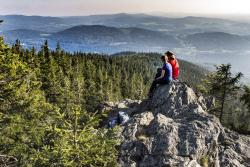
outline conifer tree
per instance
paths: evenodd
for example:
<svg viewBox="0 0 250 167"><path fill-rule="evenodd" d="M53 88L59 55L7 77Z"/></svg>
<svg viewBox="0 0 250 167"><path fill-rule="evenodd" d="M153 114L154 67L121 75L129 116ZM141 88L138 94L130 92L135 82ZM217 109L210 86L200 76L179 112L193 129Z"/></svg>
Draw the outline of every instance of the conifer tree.
<svg viewBox="0 0 250 167"><path fill-rule="evenodd" d="M19 39L18 38L12 48L14 53L19 54L20 54L22 48L21 43Z"/></svg>
<svg viewBox="0 0 250 167"><path fill-rule="evenodd" d="M204 80L204 84L202 90L206 93L210 95L212 95L216 97L218 103L217 108L216 110L220 113L219 116L221 122L222 120L223 114L226 101L231 97L235 95L240 88L240 86L238 84L242 76L242 73L237 73L234 77L233 74L231 72L231 65L229 64L223 64L221 65L216 67L216 71L213 73L209 74L206 80Z"/></svg>
<svg viewBox="0 0 250 167"><path fill-rule="evenodd" d="M244 86L244 93L241 97L241 102L242 100L247 107L250 114L250 87L248 86Z"/></svg>
<svg viewBox="0 0 250 167"><path fill-rule="evenodd" d="M0 127L1 125L0 134L0 147L3 153L15 157L18 161L16 165L19 166L29 166L33 163L33 159L37 154L43 145L42 141L47 124L47 118L49 115L48 110L52 111L51 105L45 102L43 93L40 89L41 85L37 78L35 71L28 67L26 63L20 61L19 54L14 53L9 47L4 44L2 38L0 38L0 85Z"/></svg>
<svg viewBox="0 0 250 167"><path fill-rule="evenodd" d="M63 50L62 49L59 42L57 42L56 49L56 53L59 54L61 54L59 53Z"/></svg>
<svg viewBox="0 0 250 167"><path fill-rule="evenodd" d="M45 42L40 51L36 52L34 48L30 50L22 48L19 41L11 48L4 44L1 37L0 44L0 133L0 149L2 153L8 156L12 156L19 161L15 166L115 166L117 157L115 129L110 130L100 127L99 123L103 115L97 111L97 106L104 101L118 101L125 98L142 99L144 98L151 83L150 81L153 77L156 68L160 63L158 54L137 54L129 56L125 55L112 57L104 55L92 54L88 54L79 52L73 53L68 53L62 50L59 43L55 51L49 49L48 41ZM194 75L188 77L193 78L197 75L194 70ZM190 71L184 70L184 75ZM201 77L201 72L197 74Z"/></svg>

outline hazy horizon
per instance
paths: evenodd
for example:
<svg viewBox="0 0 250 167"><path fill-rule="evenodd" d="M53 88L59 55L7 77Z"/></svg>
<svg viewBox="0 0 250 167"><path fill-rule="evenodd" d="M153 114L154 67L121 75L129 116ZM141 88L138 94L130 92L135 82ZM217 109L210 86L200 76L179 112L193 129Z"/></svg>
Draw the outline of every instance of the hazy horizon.
<svg viewBox="0 0 250 167"><path fill-rule="evenodd" d="M34 1L30 0L0 0L0 15L8 15L12 14L23 15L55 16L80 16L93 15L104 14L127 13L164 13L182 15L186 14L191 15L250 15L249 5L250 7L250 1L246 0L219 0L221 1L213 0L190 0L186 1L178 0L157 0L157 2L152 0L118 0L114 1L110 0L104 0L100 1L96 0L75 0L71 1L65 0L38 0Z"/></svg>
<svg viewBox="0 0 250 167"><path fill-rule="evenodd" d="M163 52L167 49L172 50L182 59L207 66L211 66L220 63L232 63L234 72L244 69L244 74L250 83L249 63L250 43L250 10L247 9L250 5L250 1L242 0L222 0L218 1L212 0L187 0L183 2L180 0L159 0L155 1L149 0L117 0L113 2L110 0L74 0L70 1L62 0L36 0L33 2L30 0L0 0L0 18L5 21L0 27L0 33L2 32L8 44L13 45L18 38L22 41L22 46L28 48L35 47L39 49L46 38L48 40L51 48L55 48L58 41L60 41L62 48L69 52L73 52L77 51L112 54L124 51L149 52ZM162 16L168 18L150 17L142 15L119 15L107 17L103 16L94 17L70 18L65 18L69 16L81 16L115 14L119 13L136 14L147 14L157 16ZM18 17L6 17L1 15L8 15L13 14L31 16L39 16L66 17L59 19L48 18ZM90 28L85 25L101 25L100 29ZM187 16L200 17L195 19L185 18ZM180 17L185 19L167 19L171 17L174 18ZM133 27L140 28L134 31ZM82 25L80 29L76 27ZM121 29L129 28L125 31ZM241 58L235 57L236 54Z"/></svg>

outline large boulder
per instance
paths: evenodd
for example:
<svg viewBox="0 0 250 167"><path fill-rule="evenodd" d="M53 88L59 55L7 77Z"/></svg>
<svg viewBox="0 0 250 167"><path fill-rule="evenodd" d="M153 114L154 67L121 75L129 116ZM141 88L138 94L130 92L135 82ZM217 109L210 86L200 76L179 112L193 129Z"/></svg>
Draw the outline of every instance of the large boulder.
<svg viewBox="0 0 250 167"><path fill-rule="evenodd" d="M189 167L208 166L222 167L227 166L250 166L250 137L240 135L224 128L216 117L207 113L208 106L203 97L198 97L190 87L183 83L172 83L169 85L160 85L156 90L153 97L147 101L143 101L131 115L131 120L122 128L122 142L120 148L120 155L119 162L122 167L160 167L185 166Z"/></svg>

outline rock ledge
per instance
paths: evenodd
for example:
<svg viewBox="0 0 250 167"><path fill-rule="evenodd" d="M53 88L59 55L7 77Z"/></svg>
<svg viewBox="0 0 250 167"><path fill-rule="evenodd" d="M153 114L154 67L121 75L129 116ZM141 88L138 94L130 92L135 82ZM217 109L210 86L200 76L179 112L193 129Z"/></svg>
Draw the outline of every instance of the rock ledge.
<svg viewBox="0 0 250 167"><path fill-rule="evenodd" d="M130 121L123 127L121 135L122 141L120 148L120 154L119 163L121 167L169 167L175 166L186 167L212 166L217 167L234 166L241 167L250 166L250 137L241 135L226 129L222 126L217 118L207 113L208 105L203 97L197 97L193 90L183 83L173 83L169 85L162 85L157 88L153 98L138 105L136 109L133 108Z"/></svg>

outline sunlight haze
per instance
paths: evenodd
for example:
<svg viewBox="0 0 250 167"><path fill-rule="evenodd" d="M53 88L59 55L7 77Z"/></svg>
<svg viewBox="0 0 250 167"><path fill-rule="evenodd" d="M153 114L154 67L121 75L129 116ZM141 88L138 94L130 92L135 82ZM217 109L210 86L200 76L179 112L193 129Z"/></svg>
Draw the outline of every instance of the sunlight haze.
<svg viewBox="0 0 250 167"><path fill-rule="evenodd" d="M184 0L142 0L70 0L72 1L64 0L10 0L0 0L0 15L13 14L37 15L54 16L61 16L84 15L98 14L119 13L121 12L134 13L165 12L168 13L174 12L175 13L183 13L206 14L250 14L250 0Z"/></svg>

